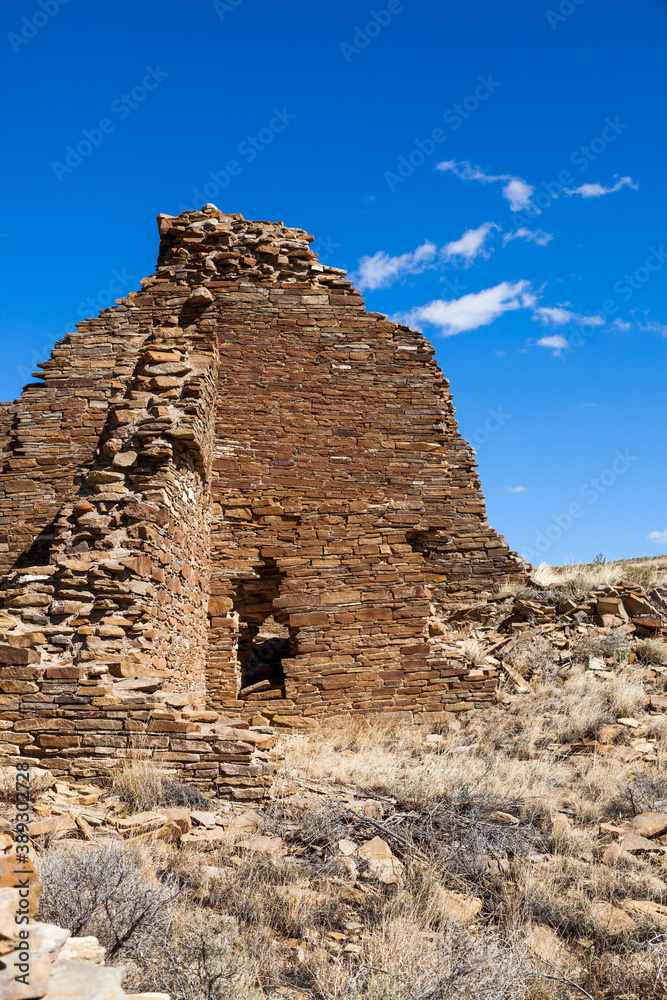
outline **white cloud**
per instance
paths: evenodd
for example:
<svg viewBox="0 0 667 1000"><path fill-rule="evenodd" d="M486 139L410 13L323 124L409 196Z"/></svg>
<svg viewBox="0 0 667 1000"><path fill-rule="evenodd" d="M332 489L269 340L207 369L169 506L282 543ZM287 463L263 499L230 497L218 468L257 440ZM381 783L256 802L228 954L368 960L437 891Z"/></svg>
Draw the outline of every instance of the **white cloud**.
<svg viewBox="0 0 667 1000"><path fill-rule="evenodd" d="M647 536L648 539L656 543L656 544L667 543L667 530L665 531L654 531L650 532Z"/></svg>
<svg viewBox="0 0 667 1000"><path fill-rule="evenodd" d="M523 179L512 176L502 190L503 197L510 202L510 209L513 211L520 211L530 206L530 199L535 191L535 187L529 184Z"/></svg>
<svg viewBox="0 0 667 1000"><path fill-rule="evenodd" d="M439 328L444 336L449 336L488 325L506 312L534 305L535 300L528 281L520 280L513 282L503 282L495 286L476 293L470 293L454 300L435 300L421 307L417 307L394 318L399 322L414 325L424 322Z"/></svg>
<svg viewBox="0 0 667 1000"><path fill-rule="evenodd" d="M462 258L465 266L470 266L475 259L480 256L487 260L491 253L484 246L486 239L493 230L500 230L499 226L493 222L487 222L474 229L467 229L460 238L444 245L441 252L446 260L455 262L457 258Z"/></svg>
<svg viewBox="0 0 667 1000"><path fill-rule="evenodd" d="M555 356L559 356L562 352L570 346L566 338L560 335L554 335L541 338L537 341L538 345L552 350Z"/></svg>
<svg viewBox="0 0 667 1000"><path fill-rule="evenodd" d="M437 247L434 243L426 241L414 251L391 258L385 251L379 251L371 256L362 257L355 277L360 289L367 289L374 290L388 285L405 274L416 274L425 269L435 258Z"/></svg>
<svg viewBox="0 0 667 1000"><path fill-rule="evenodd" d="M506 487L506 492L515 494L520 493L526 492L526 487L521 485L513 487Z"/></svg>
<svg viewBox="0 0 667 1000"><path fill-rule="evenodd" d="M484 184L505 182L502 192L503 197L509 202L512 211L519 211L529 207L531 198L535 191L534 186L530 185L522 178L507 174L497 175L491 175L484 173L479 167L471 167L469 161L444 161L435 168L444 172L452 172L462 180L474 180Z"/></svg>
<svg viewBox="0 0 667 1000"><path fill-rule="evenodd" d="M667 336L667 325L655 320L651 320L643 324L640 324L639 328L644 332L658 333L663 336Z"/></svg>
<svg viewBox="0 0 667 1000"><path fill-rule="evenodd" d="M657 320L648 320L644 322L634 321L634 323L617 318L612 322L611 326L623 332L626 332L634 327L639 331L645 333L655 333L659 335L667 337L667 324L661 322Z"/></svg>
<svg viewBox="0 0 667 1000"><path fill-rule="evenodd" d="M597 326L604 325L605 321L603 317L597 315L591 316L586 316L575 312L562 306L555 307L539 307L534 310L533 318L545 325L564 325L572 322L580 325Z"/></svg>
<svg viewBox="0 0 667 1000"><path fill-rule="evenodd" d="M512 233L510 232L504 234L503 239L503 245L505 246L510 242L517 239L522 239L536 244L540 246L546 246L553 238L553 234L544 231L540 229L531 230L526 227L522 227Z"/></svg>
<svg viewBox="0 0 667 1000"><path fill-rule="evenodd" d="M590 198L601 197L608 194L616 192L626 186L638 191L638 184L634 183L630 176L623 176L612 187L606 187L598 183L586 183L575 189L564 189L568 195L579 195L583 198Z"/></svg>

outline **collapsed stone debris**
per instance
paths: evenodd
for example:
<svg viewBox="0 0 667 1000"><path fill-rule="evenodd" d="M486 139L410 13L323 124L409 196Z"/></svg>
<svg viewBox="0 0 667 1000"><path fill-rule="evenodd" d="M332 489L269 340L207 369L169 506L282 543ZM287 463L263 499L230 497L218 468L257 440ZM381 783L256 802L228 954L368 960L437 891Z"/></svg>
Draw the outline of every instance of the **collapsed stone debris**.
<svg viewBox="0 0 667 1000"><path fill-rule="evenodd" d="M448 387L423 336L366 308L344 271L318 263L308 233L279 223L251 222L207 204L201 211L158 217L160 243L157 270L134 291L62 339L17 401L0 405L0 600L0 736L3 753L83 778L105 775L124 757L146 757L237 799L262 796L273 767L244 730L229 729L230 721L299 728L332 714L392 712L398 718L436 721L440 713L482 707L494 698L497 674L493 666L474 668L435 620L441 610L488 598L504 579L523 576L523 564L488 523L472 450L459 435Z"/></svg>

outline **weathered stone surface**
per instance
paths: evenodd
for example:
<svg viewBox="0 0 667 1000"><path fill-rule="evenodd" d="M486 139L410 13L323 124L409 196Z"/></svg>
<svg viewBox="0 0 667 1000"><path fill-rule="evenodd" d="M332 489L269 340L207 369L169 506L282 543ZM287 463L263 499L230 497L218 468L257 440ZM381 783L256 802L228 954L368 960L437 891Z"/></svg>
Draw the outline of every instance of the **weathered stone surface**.
<svg viewBox="0 0 667 1000"><path fill-rule="evenodd" d="M60 960L54 963L48 983L48 1000L122 1000L127 996L121 986L123 973L122 968L101 967L91 962Z"/></svg>
<svg viewBox="0 0 667 1000"><path fill-rule="evenodd" d="M38 745L59 772L79 766L104 776L129 752L136 734L163 739L140 748L194 782L241 801L262 797L272 779L260 756L270 741L215 740L206 730L208 719L185 711L262 718L289 729L314 728L320 718L344 712L392 714L395 720L472 710L493 699L497 671L450 665L442 632L429 627L433 609L488 595L504 578L524 575L522 564L488 524L472 449L460 437L447 384L423 335L367 310L345 273L318 263L304 230L246 220L206 205L202 211L161 218L157 270L135 291L64 337L43 365L44 382L27 385L19 401L0 405L0 520L5 527L0 552L0 591L12 640L0 644L0 664L13 671L35 667L33 676L3 675L0 715L15 733L73 737L78 743ZM225 773L223 765L248 766L245 776ZM42 630L44 642L16 638L29 631Z"/></svg>
<svg viewBox="0 0 667 1000"><path fill-rule="evenodd" d="M599 933L614 936L626 935L632 932L635 926L635 921L625 912L609 903L603 902L595 902L590 905L589 912L591 919Z"/></svg>
<svg viewBox="0 0 667 1000"><path fill-rule="evenodd" d="M539 926L534 928L526 940L526 945L530 951L543 961L563 971L571 970L576 964L576 956L572 951L549 926Z"/></svg>
<svg viewBox="0 0 667 1000"><path fill-rule="evenodd" d="M88 936L84 937L72 937L68 938L61 951L59 956L60 960L75 961L87 961L99 966L103 966L106 949L100 945L99 940L93 936Z"/></svg>
<svg viewBox="0 0 667 1000"><path fill-rule="evenodd" d="M646 838L650 838L662 834L667 828L667 813L643 813L637 815L632 819L628 828L629 832Z"/></svg>

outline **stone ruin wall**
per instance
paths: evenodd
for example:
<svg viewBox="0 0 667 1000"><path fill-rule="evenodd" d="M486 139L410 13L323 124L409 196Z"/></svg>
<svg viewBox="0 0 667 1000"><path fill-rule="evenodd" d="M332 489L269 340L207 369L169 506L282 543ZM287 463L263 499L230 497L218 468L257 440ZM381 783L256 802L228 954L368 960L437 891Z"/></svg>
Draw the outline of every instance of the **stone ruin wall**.
<svg viewBox="0 0 667 1000"><path fill-rule="evenodd" d="M505 577L523 572L515 556L488 524L472 451L459 436L448 388L425 338L366 309L344 272L318 263L307 233L277 224L249 222L206 205L202 212L158 217L161 239L157 270L135 291L60 341L18 401L0 406L0 574L4 621L0 626L0 749L81 775L105 773L123 756L148 756L242 798L256 796L268 779L271 764L248 743L233 743L219 715L298 726L335 712L391 712L434 719L443 711L478 707L494 698L494 671L471 669L433 621L436 609L490 593Z"/></svg>

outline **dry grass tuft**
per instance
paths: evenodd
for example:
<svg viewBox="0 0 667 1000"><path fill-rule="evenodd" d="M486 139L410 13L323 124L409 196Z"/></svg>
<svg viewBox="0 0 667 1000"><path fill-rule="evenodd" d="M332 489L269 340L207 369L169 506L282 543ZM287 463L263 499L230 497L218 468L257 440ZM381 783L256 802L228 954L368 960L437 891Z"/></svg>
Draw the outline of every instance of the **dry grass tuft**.
<svg viewBox="0 0 667 1000"><path fill-rule="evenodd" d="M638 583L646 589L667 585L667 559L663 556L649 562L630 562L623 560L593 564L575 564L567 566L553 567L543 562L533 573L533 577L543 588L575 594L580 594L604 585L615 586L622 580Z"/></svg>
<svg viewBox="0 0 667 1000"><path fill-rule="evenodd" d="M200 792L168 776L151 761L136 760L125 762L113 777L113 790L127 806L130 813L138 813L160 807L180 806L203 810L210 809L210 801Z"/></svg>

